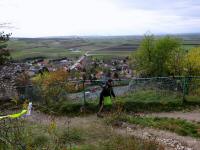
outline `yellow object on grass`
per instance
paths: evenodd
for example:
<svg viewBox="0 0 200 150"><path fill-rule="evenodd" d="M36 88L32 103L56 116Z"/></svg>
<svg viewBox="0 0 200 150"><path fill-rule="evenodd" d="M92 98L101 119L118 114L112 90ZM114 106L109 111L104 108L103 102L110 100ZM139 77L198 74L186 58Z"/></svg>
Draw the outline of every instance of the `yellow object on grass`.
<svg viewBox="0 0 200 150"><path fill-rule="evenodd" d="M26 114L27 112L27 110L23 110L19 113L13 114L5 116L1 116L0 119L1 121L1 119L10 118L12 119L20 117Z"/></svg>
<svg viewBox="0 0 200 150"><path fill-rule="evenodd" d="M13 118L18 118L24 116L24 115L29 116L31 115L32 103L33 102L29 102L29 104L28 105L24 105L24 107L27 107L27 109L23 109L20 113L17 113L9 115L4 116L0 116L0 120L8 118L15 119Z"/></svg>
<svg viewBox="0 0 200 150"><path fill-rule="evenodd" d="M28 110L22 110L21 112L16 114L8 115L10 118L16 118L20 117L28 112L26 111Z"/></svg>

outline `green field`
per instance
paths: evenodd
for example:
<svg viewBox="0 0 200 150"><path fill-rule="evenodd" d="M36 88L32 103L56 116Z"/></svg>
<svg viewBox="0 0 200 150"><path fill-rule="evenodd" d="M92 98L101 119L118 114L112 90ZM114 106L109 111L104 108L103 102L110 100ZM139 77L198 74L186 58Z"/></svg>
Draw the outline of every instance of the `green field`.
<svg viewBox="0 0 200 150"><path fill-rule="evenodd" d="M105 55L120 56L127 56L129 55L138 48L143 36L114 36L108 37L104 36L100 37L65 37L59 38L61 37L49 38L12 38L8 43L8 48L10 49L13 60L18 60L26 58L38 57L42 56L48 58L57 58L70 56L71 57L75 56L79 56L87 51L91 52L88 54L100 55L107 56ZM200 45L200 34L191 35L193 34L189 34L185 35L172 35L182 39L183 47L184 49L188 50L193 47L196 47ZM80 51L82 52L71 52L74 50Z"/></svg>
<svg viewBox="0 0 200 150"><path fill-rule="evenodd" d="M83 52L74 53L69 51L65 49L51 48L33 48L30 50L19 50L13 51L11 52L11 56L15 59L22 59L30 57L39 57L41 56L49 58L58 58L68 56L79 56L83 54Z"/></svg>

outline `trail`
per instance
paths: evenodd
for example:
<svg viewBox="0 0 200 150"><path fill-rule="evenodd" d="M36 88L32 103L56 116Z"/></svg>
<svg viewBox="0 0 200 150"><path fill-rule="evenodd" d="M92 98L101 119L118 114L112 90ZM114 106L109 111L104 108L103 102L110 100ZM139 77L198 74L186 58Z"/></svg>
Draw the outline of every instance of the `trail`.
<svg viewBox="0 0 200 150"><path fill-rule="evenodd" d="M199 150L200 145L200 141L191 137L188 137L180 136L176 134L171 132L165 131L149 128L142 128L139 126L123 123L121 127L122 128L117 128L116 131L117 132L120 134L126 134L134 136L141 139L145 139L157 142L158 143L165 146L165 150Z"/></svg>
<svg viewBox="0 0 200 150"><path fill-rule="evenodd" d="M116 96L118 96L123 95L129 91L129 86L120 86L116 87L113 87L113 90ZM86 93L86 99L93 100L97 100L95 99L99 98L101 90L103 89L100 88L98 89L94 92L89 92L89 94ZM83 99L83 92L81 92L77 93L69 94L68 97L73 100L79 100ZM89 91L88 89L86 92Z"/></svg>
<svg viewBox="0 0 200 150"><path fill-rule="evenodd" d="M155 113L147 114L147 116L162 117L174 118L178 119L182 119L190 121L200 122L200 110L195 110L191 112L167 112Z"/></svg>

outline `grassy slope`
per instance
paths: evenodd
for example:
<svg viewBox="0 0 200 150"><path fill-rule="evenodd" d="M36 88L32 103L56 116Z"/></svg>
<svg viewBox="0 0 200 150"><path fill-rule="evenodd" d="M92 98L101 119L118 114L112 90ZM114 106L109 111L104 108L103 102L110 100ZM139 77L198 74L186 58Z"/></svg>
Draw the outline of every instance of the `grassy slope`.
<svg viewBox="0 0 200 150"><path fill-rule="evenodd" d="M69 120L66 120L68 123L61 125L55 124L57 123L53 121L49 123L45 124L26 122L19 120L13 120L6 125L12 127L15 123L15 127L19 130L11 130L7 136L11 136L12 142L14 143L18 141L16 145L12 145L17 149L24 145L28 149L34 150L39 149L48 149L57 150L61 149L84 150L112 150L116 149L137 150L155 150L159 147L156 143L148 141L140 140L124 135L119 135L112 131L110 127L106 125L100 120L95 119L90 121L83 125L78 123L77 125L71 124ZM3 144L0 140L0 148L10 150L12 149L10 146ZM18 125L20 125L24 128L18 128ZM84 118L79 118L80 120L84 120ZM0 135L4 132L2 131ZM17 138L14 136L17 135Z"/></svg>

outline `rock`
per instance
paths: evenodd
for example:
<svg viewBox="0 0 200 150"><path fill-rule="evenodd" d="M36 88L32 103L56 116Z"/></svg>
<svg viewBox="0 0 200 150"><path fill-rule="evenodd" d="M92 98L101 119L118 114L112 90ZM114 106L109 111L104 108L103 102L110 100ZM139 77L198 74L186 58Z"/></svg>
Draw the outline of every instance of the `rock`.
<svg viewBox="0 0 200 150"><path fill-rule="evenodd" d="M150 133L146 132L145 133L144 131L143 136L149 138L152 136Z"/></svg>
<svg viewBox="0 0 200 150"><path fill-rule="evenodd" d="M118 127L125 127L125 126L124 122L120 121L115 121L113 124L113 126Z"/></svg>
<svg viewBox="0 0 200 150"><path fill-rule="evenodd" d="M15 83L16 78L20 75L20 69L21 71L23 67L27 67L23 64L7 64L9 65L1 66L0 67L0 99L6 99L3 97L7 97L11 98L15 96L17 92L16 88Z"/></svg>
<svg viewBox="0 0 200 150"><path fill-rule="evenodd" d="M133 130L129 127L126 128L127 132L133 132Z"/></svg>
<svg viewBox="0 0 200 150"><path fill-rule="evenodd" d="M184 150L194 150L191 148L187 148Z"/></svg>
<svg viewBox="0 0 200 150"><path fill-rule="evenodd" d="M128 124L124 122L123 121L121 127L124 128L128 126Z"/></svg>

